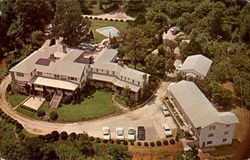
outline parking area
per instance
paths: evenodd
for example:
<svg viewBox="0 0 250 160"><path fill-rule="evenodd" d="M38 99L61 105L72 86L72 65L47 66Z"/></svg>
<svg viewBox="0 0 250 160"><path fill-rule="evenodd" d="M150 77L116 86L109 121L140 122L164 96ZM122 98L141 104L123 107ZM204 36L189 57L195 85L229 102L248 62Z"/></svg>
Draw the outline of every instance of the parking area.
<svg viewBox="0 0 250 160"><path fill-rule="evenodd" d="M162 112L160 108L161 103L162 104L167 91L167 88L169 84L169 82L163 82L162 85L156 94L156 98L152 100L146 105L143 107L133 111L128 112L124 114L100 120L96 120L85 122L81 122L79 123L84 123L79 126L84 126L81 131L84 131L90 135L97 137L102 137L102 127L109 127L110 129L111 137L112 139L116 139L116 128L121 127L124 129L125 137L126 140L127 136L128 127L133 127L137 129L138 126L144 126L145 128L146 137L146 141L155 141L157 140L166 138L164 131L162 127L163 124L167 124L172 131L174 137L176 130L176 125L171 116L165 117Z"/></svg>

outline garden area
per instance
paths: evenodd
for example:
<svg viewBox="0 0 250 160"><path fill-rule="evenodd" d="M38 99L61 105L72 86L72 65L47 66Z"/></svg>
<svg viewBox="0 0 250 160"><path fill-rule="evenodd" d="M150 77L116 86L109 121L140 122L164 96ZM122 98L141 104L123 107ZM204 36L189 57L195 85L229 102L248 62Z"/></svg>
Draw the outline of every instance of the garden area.
<svg viewBox="0 0 250 160"><path fill-rule="evenodd" d="M18 105L27 98L27 97L28 96L17 93L13 92L8 92L7 97L8 100L12 107L14 107Z"/></svg>

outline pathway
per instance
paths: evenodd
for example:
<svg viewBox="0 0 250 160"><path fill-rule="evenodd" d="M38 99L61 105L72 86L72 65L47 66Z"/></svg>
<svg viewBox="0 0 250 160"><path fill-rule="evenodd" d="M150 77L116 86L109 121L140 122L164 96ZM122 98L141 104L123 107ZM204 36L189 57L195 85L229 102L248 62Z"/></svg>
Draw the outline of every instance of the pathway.
<svg viewBox="0 0 250 160"><path fill-rule="evenodd" d="M105 19L106 17L109 21L111 19L116 20L120 20L118 21L122 20L125 21L130 20L134 20L134 18L127 15L124 11L120 10L116 10L118 11L113 11L106 14L96 15L83 15L83 17L91 17L96 18L94 17L99 18Z"/></svg>

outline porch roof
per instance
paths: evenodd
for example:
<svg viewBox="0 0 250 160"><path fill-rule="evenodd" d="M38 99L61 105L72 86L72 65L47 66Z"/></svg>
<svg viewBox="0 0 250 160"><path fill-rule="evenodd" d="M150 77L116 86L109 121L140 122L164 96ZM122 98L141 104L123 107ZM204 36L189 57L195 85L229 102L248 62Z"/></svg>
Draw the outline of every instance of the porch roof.
<svg viewBox="0 0 250 160"><path fill-rule="evenodd" d="M74 91L78 86L77 84L70 82L67 81L54 79L42 77L37 77L34 81L33 83L36 85L40 85L50 87L63 89L68 90Z"/></svg>

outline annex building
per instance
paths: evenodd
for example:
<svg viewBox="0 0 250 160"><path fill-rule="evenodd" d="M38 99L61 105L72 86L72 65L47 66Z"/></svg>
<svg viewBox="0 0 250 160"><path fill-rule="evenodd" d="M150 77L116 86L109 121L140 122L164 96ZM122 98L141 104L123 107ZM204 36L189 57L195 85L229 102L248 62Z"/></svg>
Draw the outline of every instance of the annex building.
<svg viewBox="0 0 250 160"><path fill-rule="evenodd" d="M121 62L117 62L117 55L118 51L114 49L105 48L100 52L87 53L83 50L72 48L68 48L64 45L60 44L56 44L47 48L41 49L36 51L12 68L10 70L11 76L15 89L26 94L43 95L46 93L51 93L54 95L51 102L55 101L55 106L58 105L63 95L71 95L75 93L76 89L82 89L86 85L93 85L97 87L108 87L114 92L119 93L123 88L128 87L131 89L132 97L136 102L142 94L145 86L148 83L149 75L145 73L135 70L129 68Z"/></svg>
<svg viewBox="0 0 250 160"><path fill-rule="evenodd" d="M199 147L206 147L223 145L227 144L231 144L233 139L236 126L239 121L235 114L231 112L218 112L196 85L192 82L184 80L173 84L169 86L168 90L170 94L170 98L174 103L177 108L188 125L188 129L192 131L197 140Z"/></svg>

